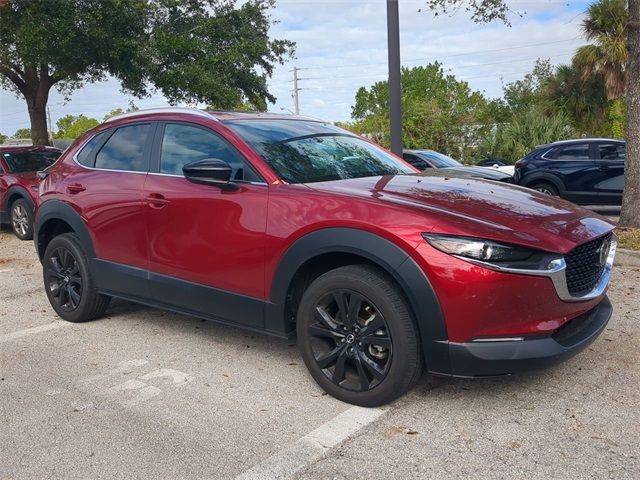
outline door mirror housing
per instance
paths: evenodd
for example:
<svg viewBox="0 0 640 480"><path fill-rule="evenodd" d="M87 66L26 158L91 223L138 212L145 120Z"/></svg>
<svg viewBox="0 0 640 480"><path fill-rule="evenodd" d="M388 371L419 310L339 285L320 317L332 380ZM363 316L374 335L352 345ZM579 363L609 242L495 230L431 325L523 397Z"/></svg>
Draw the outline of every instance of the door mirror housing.
<svg viewBox="0 0 640 480"><path fill-rule="evenodd" d="M183 167L183 173L186 179L193 183L217 186L225 191L232 191L236 190L240 187L231 181L232 168L228 163L223 160L214 158L210 158L190 163Z"/></svg>

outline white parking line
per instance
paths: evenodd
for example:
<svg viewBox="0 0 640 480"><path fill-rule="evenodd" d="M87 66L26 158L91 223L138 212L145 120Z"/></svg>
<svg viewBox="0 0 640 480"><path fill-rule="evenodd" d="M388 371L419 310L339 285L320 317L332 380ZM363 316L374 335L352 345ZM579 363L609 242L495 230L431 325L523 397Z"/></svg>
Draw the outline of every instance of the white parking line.
<svg viewBox="0 0 640 480"><path fill-rule="evenodd" d="M0 269L0 273L6 273L14 271L16 269L11 268L9 269Z"/></svg>
<svg viewBox="0 0 640 480"><path fill-rule="evenodd" d="M386 412L385 408L370 409L354 406L334 418L295 442L294 444L275 454L259 464L237 476L235 480L283 480L292 478L295 474L326 455L331 449L345 441L366 426L373 422Z"/></svg>
<svg viewBox="0 0 640 480"><path fill-rule="evenodd" d="M34 334L36 334L60 328L71 325L71 322L61 321L56 321L51 323L35 327L17 331L2 335L0 335L0 343L3 343Z"/></svg>

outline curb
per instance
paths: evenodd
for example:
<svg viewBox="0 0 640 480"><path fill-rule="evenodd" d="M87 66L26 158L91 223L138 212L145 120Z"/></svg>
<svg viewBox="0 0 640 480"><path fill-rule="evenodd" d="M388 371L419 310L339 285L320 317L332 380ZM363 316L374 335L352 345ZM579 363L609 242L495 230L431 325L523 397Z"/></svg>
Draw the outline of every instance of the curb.
<svg viewBox="0 0 640 480"><path fill-rule="evenodd" d="M614 265L619 266L625 266L640 267L640 251L631 250L627 249L622 249L618 248L616 252L616 256L615 258Z"/></svg>

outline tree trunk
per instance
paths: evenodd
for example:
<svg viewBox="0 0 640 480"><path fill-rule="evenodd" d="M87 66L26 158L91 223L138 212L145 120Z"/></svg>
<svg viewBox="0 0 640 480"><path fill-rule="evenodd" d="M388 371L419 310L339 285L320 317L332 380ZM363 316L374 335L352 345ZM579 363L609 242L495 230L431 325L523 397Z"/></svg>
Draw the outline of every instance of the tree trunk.
<svg viewBox="0 0 640 480"><path fill-rule="evenodd" d="M31 129L31 138L34 145L45 146L50 145L49 136L47 125L46 108L46 101L43 103L37 99L31 99L27 98L28 111L30 119Z"/></svg>
<svg viewBox="0 0 640 480"><path fill-rule="evenodd" d="M627 111L625 177L623 200L619 226L640 228L640 0L628 0L630 18L628 32L628 47L629 59L627 67L628 74Z"/></svg>

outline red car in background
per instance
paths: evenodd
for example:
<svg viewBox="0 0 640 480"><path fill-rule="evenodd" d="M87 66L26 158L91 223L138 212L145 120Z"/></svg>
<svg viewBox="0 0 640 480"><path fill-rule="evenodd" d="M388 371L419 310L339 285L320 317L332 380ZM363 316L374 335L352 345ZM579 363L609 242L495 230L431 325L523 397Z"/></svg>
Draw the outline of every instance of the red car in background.
<svg viewBox="0 0 640 480"><path fill-rule="evenodd" d="M22 240L29 240L33 238L33 227L32 220L34 208L38 200L37 191L39 180L37 172L51 165L58 159L62 152L61 150L53 147L31 146L14 146L0 145L0 224L10 224L16 236Z"/></svg>
<svg viewBox="0 0 640 480"><path fill-rule="evenodd" d="M435 375L471 377L507 374L548 366L568 358L589 345L604 330L613 310L606 294L616 247L612 224L600 216L565 201L506 183L423 173L377 145L328 123L296 116L172 109L130 113L115 117L78 139L46 174L39 187L40 201L35 217L35 244L43 266L44 289L54 310L65 320L79 323L104 315L112 296L282 337L297 336L303 360L319 385L338 399L364 406L382 405L401 395L418 380L423 369Z"/></svg>

